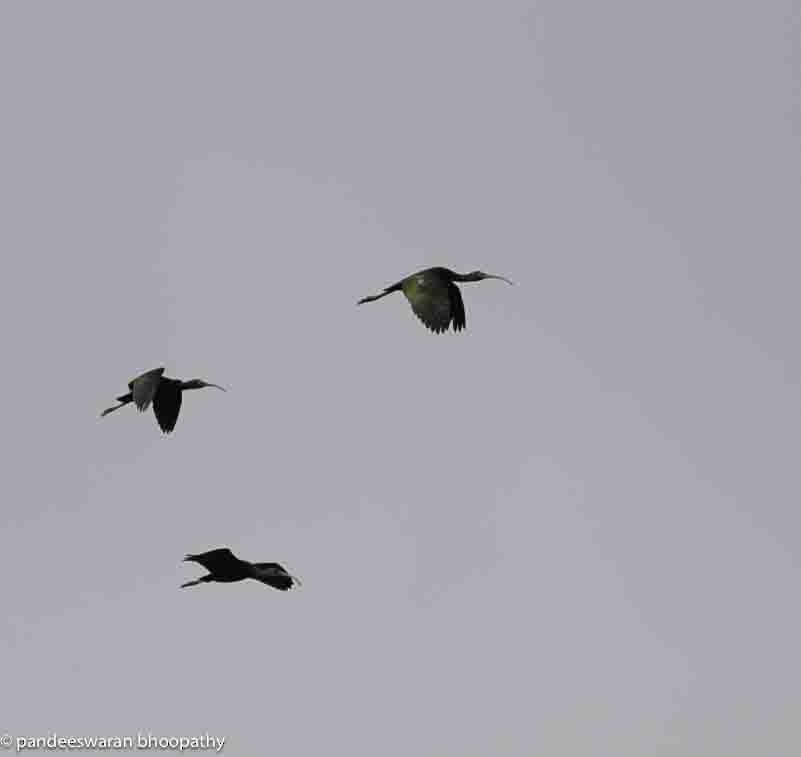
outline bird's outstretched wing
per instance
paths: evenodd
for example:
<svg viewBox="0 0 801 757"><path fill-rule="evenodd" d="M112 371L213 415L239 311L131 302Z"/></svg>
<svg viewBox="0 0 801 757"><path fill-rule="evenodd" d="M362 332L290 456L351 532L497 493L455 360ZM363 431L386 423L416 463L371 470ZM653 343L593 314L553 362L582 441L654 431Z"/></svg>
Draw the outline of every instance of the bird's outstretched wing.
<svg viewBox="0 0 801 757"><path fill-rule="evenodd" d="M170 380L166 380L161 382L157 392L154 397L153 402L154 413L161 429L164 433L168 433L172 432L177 422L180 410L182 399L182 393L179 384Z"/></svg>
<svg viewBox="0 0 801 757"><path fill-rule="evenodd" d="M239 566L241 561L235 557L229 548L220 548L203 553L195 554L187 554L184 560L198 563L208 570L211 574L225 572L233 566Z"/></svg>
<svg viewBox="0 0 801 757"><path fill-rule="evenodd" d="M464 305L460 289L456 284L450 282L448 286L450 299L454 331L459 331L466 327L466 317Z"/></svg>
<svg viewBox="0 0 801 757"><path fill-rule="evenodd" d="M128 385L132 392L134 402L138 410L145 411L152 402L157 390L164 372L164 367L160 367L146 372L132 380Z"/></svg>
<svg viewBox="0 0 801 757"><path fill-rule="evenodd" d="M253 571L253 577L266 584L281 591L286 591L292 588L299 580L288 573L284 567L277 563L257 563L252 565Z"/></svg>
<svg viewBox="0 0 801 757"><path fill-rule="evenodd" d="M453 314L451 301L450 286L455 286L437 277L432 277L421 274L416 274L409 277L404 283L403 290L414 312L427 328L436 333L440 333L447 330Z"/></svg>

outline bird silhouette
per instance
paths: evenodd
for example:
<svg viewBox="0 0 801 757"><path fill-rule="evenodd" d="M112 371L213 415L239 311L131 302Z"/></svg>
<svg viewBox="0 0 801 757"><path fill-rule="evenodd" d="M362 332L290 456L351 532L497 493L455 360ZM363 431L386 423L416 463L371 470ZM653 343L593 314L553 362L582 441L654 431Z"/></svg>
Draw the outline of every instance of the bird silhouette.
<svg viewBox="0 0 801 757"><path fill-rule="evenodd" d="M453 331L460 331L466 327L466 315L461 293L456 282L472 282L487 279L500 279L510 284L514 283L504 277L488 274L481 271L475 271L465 274L460 274L443 267L434 267L417 272L386 288L380 294L363 298L357 304L372 302L396 291L403 291L414 312L426 327L435 333L445 332L452 323Z"/></svg>
<svg viewBox="0 0 801 757"><path fill-rule="evenodd" d="M132 402L143 413L152 404L157 421L163 433L170 433L175 427L181 407L182 391L211 387L226 391L223 387L197 379L184 381L163 376L165 368L161 367L145 372L128 383L129 392L117 398L118 405L108 408L101 413L102 417Z"/></svg>
<svg viewBox="0 0 801 757"><path fill-rule="evenodd" d="M296 585L300 585L300 580L296 577L289 574L284 567L277 563L252 563L239 559L227 548L219 548L203 553L186 555L184 560L198 563L208 570L208 574L192 581L182 584L181 588L192 586L207 582L221 582L228 583L240 581L249 578L257 580L281 591L286 591Z"/></svg>

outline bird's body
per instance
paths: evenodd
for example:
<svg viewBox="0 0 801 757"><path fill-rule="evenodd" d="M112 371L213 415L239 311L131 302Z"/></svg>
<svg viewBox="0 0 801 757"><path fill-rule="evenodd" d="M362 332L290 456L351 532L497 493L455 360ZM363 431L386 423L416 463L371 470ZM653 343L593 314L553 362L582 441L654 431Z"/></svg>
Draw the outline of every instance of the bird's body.
<svg viewBox="0 0 801 757"><path fill-rule="evenodd" d="M512 282L505 278L476 271L466 274L460 274L443 267L433 267L410 275L398 282L384 289L382 293L361 299L357 304L372 302L396 291L402 291L406 297L415 313L424 325L435 333L445 332L452 323L453 331L460 331L466 327L466 316L462 295L456 282L470 282L491 278L503 280L511 284Z"/></svg>
<svg viewBox="0 0 801 757"><path fill-rule="evenodd" d="M252 563L239 559L227 548L219 548L208 552L196 554L190 554L185 557L185 561L197 562L209 571L208 575L203 576L198 579L182 584L181 588L196 585L207 582L222 582L227 583L236 582L249 578L257 580L281 591L285 591L300 583L299 579L289 574L279 563Z"/></svg>
<svg viewBox="0 0 801 757"><path fill-rule="evenodd" d="M163 376L164 368L160 367L143 373L128 384L129 392L117 398L118 405L108 408L101 413L102 417L132 402L143 413L152 403L157 422L164 433L170 433L176 425L181 406L183 391L208 387L214 387L225 391L222 387L197 379L184 381Z"/></svg>

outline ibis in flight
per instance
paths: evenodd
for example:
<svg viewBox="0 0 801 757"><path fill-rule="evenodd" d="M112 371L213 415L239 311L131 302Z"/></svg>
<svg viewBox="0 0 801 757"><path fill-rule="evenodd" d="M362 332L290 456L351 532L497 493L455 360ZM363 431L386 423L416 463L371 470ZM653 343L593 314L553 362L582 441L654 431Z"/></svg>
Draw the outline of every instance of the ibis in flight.
<svg viewBox="0 0 801 757"><path fill-rule="evenodd" d="M380 294L363 298L357 304L371 302L397 291L403 292L415 313L425 326L435 333L445 332L452 323L454 332L465 328L466 322L465 309L458 283L480 281L486 279L500 279L510 284L514 283L504 277L488 274L481 271L475 271L465 274L460 274L443 267L434 267L417 272L386 288Z"/></svg>
<svg viewBox="0 0 801 757"><path fill-rule="evenodd" d="M163 376L164 368L160 367L146 372L134 379L128 384L129 392L117 398L118 405L108 408L101 413L102 417L128 404L133 402L139 411L145 412L152 403L157 422L164 433L170 433L175 427L180 410L183 391L208 387L214 387L225 391L223 387L197 379L184 381Z"/></svg>
<svg viewBox="0 0 801 757"><path fill-rule="evenodd" d="M284 567L277 563L252 563L239 559L227 548L219 548L203 553L186 555L185 561L196 562L203 566L209 573L195 580L182 584L181 588L192 586L208 582L222 582L227 583L236 582L249 578L257 580L281 591L286 591L296 585L300 585L300 580L288 573Z"/></svg>

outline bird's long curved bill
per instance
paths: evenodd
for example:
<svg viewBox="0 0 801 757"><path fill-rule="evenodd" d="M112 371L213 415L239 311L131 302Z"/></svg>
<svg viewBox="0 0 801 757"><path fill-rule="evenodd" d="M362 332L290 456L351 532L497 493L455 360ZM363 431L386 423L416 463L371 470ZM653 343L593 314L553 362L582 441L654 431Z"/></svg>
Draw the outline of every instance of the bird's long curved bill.
<svg viewBox="0 0 801 757"><path fill-rule="evenodd" d="M207 386L217 388L225 392L228 390L225 388L216 384L208 383Z"/></svg>
<svg viewBox="0 0 801 757"><path fill-rule="evenodd" d="M511 285L514 285L514 282L513 282L507 278L497 275L491 275L487 274L486 278L502 280Z"/></svg>

